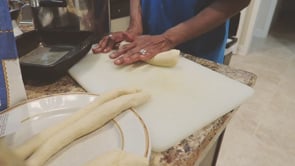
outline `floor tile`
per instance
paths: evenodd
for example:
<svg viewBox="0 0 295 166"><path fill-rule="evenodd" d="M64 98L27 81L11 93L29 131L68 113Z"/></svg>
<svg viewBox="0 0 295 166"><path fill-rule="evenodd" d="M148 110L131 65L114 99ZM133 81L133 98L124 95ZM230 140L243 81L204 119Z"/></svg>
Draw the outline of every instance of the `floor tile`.
<svg viewBox="0 0 295 166"><path fill-rule="evenodd" d="M249 55L243 56L233 56L230 66L234 68L238 68L255 73L258 77L255 87L255 94L250 99L243 103L229 124L227 128L220 152L219 158L217 162L217 166L277 166L281 165L286 166L293 166L295 162L295 84L295 33L291 34L274 34L266 39L258 39L254 40L255 47L251 51Z"/></svg>

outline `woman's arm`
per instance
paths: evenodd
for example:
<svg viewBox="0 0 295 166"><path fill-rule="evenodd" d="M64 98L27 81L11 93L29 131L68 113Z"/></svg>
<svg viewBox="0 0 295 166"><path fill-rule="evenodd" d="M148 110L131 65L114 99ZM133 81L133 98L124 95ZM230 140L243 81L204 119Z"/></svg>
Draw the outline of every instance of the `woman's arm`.
<svg viewBox="0 0 295 166"><path fill-rule="evenodd" d="M142 20L142 14L140 0L130 0L130 19L129 26L127 30L127 32L131 33L135 35L141 35L143 33Z"/></svg>
<svg viewBox="0 0 295 166"><path fill-rule="evenodd" d="M141 7L140 0L130 0L130 21L128 29L124 32L125 31L115 32L111 33L111 34L104 37L100 41L96 46L91 49L95 53L105 53L111 51L111 50L116 48L117 45L121 42L125 40L130 42L134 40L135 36L141 35L143 31L141 13Z"/></svg>
<svg viewBox="0 0 295 166"><path fill-rule="evenodd" d="M202 11L198 14L192 18L173 27L167 30L163 35L169 40L170 40L171 46L174 47L184 42L197 37L213 29L222 24L229 18L237 13L244 8L249 4L250 0L215 0L212 4L207 7Z"/></svg>
<svg viewBox="0 0 295 166"><path fill-rule="evenodd" d="M222 24L229 18L237 13L244 8L249 4L250 0L216 0L207 7L195 16L190 19L175 26L167 30L167 31L160 35L150 36L152 35L145 35L137 37L128 47L111 55L112 58L116 58L114 63L118 65L124 65L134 63L134 62L143 60L144 61L150 59L154 56L161 52L166 51L180 44L189 40L197 37L213 29ZM145 50L145 54L140 53L143 48ZM138 0L132 0L135 1L140 1Z"/></svg>

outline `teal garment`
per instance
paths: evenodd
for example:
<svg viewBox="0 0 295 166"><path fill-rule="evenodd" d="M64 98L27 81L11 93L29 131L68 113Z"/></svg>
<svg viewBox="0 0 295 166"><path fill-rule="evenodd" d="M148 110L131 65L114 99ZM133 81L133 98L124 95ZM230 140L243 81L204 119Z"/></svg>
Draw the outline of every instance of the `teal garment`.
<svg viewBox="0 0 295 166"><path fill-rule="evenodd" d="M7 107L8 100L6 83L5 72L5 67L2 62L3 60L16 59L17 57L17 53L15 39L13 33L10 15L8 7L7 0L0 0L0 62L0 111L6 109Z"/></svg>
<svg viewBox="0 0 295 166"><path fill-rule="evenodd" d="M176 25L193 17L215 0L141 0L142 14L143 25L145 34L155 35L160 34L164 32L168 29ZM211 31L204 34L195 39L189 41L176 47L183 52L188 53L192 55L204 58L214 61L218 63L223 63L225 47L228 36L229 21L225 21L227 22Z"/></svg>

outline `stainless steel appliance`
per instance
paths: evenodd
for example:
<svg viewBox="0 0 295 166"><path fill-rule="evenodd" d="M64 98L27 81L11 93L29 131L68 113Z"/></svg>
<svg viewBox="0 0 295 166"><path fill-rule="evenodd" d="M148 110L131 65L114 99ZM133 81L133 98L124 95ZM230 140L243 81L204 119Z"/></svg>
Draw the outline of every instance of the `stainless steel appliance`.
<svg viewBox="0 0 295 166"><path fill-rule="evenodd" d="M32 6L33 17L35 28L39 30L70 31L89 31L94 32L98 40L103 34L108 33L109 29L109 0L30 0L31 8Z"/></svg>
<svg viewBox="0 0 295 166"><path fill-rule="evenodd" d="M35 30L21 35L16 38L17 47L20 59L20 63L22 71L23 77L25 80L50 81L50 82L55 80L66 74L68 69L85 55L90 49L92 44L96 42L104 35L109 32L109 0L30 0Z"/></svg>

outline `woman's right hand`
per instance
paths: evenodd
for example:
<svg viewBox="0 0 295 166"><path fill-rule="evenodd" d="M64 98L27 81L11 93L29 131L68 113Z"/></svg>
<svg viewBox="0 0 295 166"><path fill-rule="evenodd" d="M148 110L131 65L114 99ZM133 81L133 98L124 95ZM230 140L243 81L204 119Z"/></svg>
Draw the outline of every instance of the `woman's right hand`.
<svg viewBox="0 0 295 166"><path fill-rule="evenodd" d="M106 36L104 36L100 42L92 48L93 53L105 53L109 52L113 49L116 49L118 46L120 42L125 41L132 42L134 40L135 36L135 35L132 34L127 32L114 32Z"/></svg>

